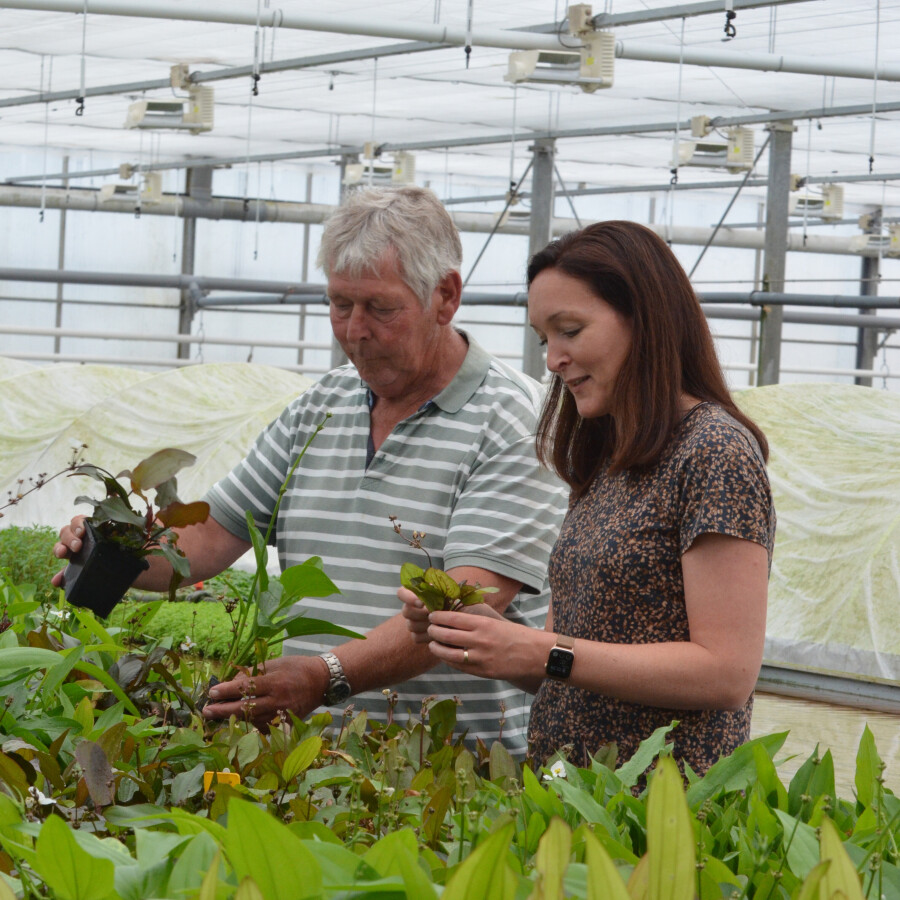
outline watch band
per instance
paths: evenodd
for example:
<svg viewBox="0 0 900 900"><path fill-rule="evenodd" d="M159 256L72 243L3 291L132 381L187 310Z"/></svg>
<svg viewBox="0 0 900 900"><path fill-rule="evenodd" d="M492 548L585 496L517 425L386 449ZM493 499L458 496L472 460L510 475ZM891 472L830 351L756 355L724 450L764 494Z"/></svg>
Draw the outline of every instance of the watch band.
<svg viewBox="0 0 900 900"><path fill-rule="evenodd" d="M331 652L320 653L320 658L325 662L329 673L329 683L326 689L324 697L325 703L329 705L340 703L347 699L352 692L339 658Z"/></svg>

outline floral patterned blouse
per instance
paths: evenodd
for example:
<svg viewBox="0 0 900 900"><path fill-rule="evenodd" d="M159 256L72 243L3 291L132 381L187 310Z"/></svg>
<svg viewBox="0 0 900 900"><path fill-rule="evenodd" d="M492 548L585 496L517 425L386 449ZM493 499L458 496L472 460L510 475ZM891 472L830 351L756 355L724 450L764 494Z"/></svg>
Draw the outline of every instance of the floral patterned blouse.
<svg viewBox="0 0 900 900"><path fill-rule="evenodd" d="M715 403L701 403L689 412L658 464L646 472L601 473L586 492L571 504L549 563L554 631L578 638L611 643L656 643L690 639L680 559L700 534L717 533L757 542L768 549L770 565L774 542L775 516L768 478L759 447L751 433ZM663 709L626 702L547 678L539 689L532 708L529 732L530 755L541 764L561 750L574 764L583 765L605 745L615 742L620 766L654 730L677 719L681 724L671 733L675 758L687 762L698 775L749 738L752 695L739 711Z"/></svg>

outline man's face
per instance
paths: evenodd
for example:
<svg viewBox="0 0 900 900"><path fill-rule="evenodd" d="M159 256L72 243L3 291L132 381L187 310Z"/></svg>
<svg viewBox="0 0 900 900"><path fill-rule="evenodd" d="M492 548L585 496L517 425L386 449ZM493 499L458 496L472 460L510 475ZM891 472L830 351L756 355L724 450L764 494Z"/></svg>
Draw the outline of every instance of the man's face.
<svg viewBox="0 0 900 900"><path fill-rule="evenodd" d="M386 256L360 278L350 278L333 272L328 279L330 318L335 337L349 359L357 368L362 378L379 398L394 399L412 393L431 377L433 364L442 335L443 305L439 296L432 296L429 308L425 309L418 298L397 273L393 256Z"/></svg>

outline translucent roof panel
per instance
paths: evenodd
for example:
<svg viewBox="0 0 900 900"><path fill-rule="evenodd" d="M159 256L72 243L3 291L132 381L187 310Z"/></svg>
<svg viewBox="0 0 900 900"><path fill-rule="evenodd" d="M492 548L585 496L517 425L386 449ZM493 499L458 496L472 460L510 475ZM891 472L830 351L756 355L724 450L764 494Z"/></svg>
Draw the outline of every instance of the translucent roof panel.
<svg viewBox="0 0 900 900"><path fill-rule="evenodd" d="M758 148L765 138L761 118L772 111L797 113L793 168L800 176L864 176L874 174L900 173L900 53L900 0L800 0L747 4L736 2L735 37L726 41L724 3L687 4L618 0L591 9L604 17L616 40L615 85L589 94L576 85L505 82L510 50L499 45L504 30L512 47L527 29L543 26L545 45L571 49L580 43L565 30L566 8L558 2L434 0L426 3L378 3L346 2L335 8L308 0L248 3L194 0L178 3L92 0L84 17L82 0L21 0L0 8L0 148L28 149L27 170L0 172L0 179L42 174L42 147L69 151L71 172L91 169L91 153L110 153L133 165L201 157L234 159L362 147L367 141L392 150L429 141L437 146L417 157L417 172L437 179L447 168L496 182L522 177L529 135L601 128L618 136L561 139L556 147L559 176L571 185L654 184L670 178L676 122L699 116L748 119ZM172 101L186 94L168 87L169 68L177 62L205 75L244 67L242 75L208 82L215 90L215 126L207 133L123 128L129 104L138 99ZM854 183L845 195L848 208L900 203L896 181ZM430 50L406 36L438 34L437 23L452 41L471 35L472 51L468 59L462 45ZM87 97L82 115L75 115L83 70L86 89L121 86L115 93ZM691 168L691 181L722 179L724 170ZM852 108L849 115L803 119L809 110ZM295 67L267 73L264 66L291 60ZM717 11L683 18L680 13L699 6ZM256 86L247 69L261 63L264 71ZM247 25L222 21L241 15ZM493 142L458 147L462 140ZM39 103L42 92L58 99ZM714 57L730 65L707 65Z"/></svg>

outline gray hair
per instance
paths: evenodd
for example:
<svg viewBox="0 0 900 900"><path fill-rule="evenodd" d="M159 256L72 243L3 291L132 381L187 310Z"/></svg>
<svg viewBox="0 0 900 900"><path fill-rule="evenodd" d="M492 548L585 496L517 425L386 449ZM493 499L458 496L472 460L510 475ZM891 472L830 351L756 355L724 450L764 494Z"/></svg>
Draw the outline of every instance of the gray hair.
<svg viewBox="0 0 900 900"><path fill-rule="evenodd" d="M333 272L356 278L373 269L386 254L394 252L398 265L398 274L426 308L436 287L449 272L461 268L462 250L458 231L449 214L432 191L414 186L357 189L326 220L317 262L328 278Z"/></svg>

